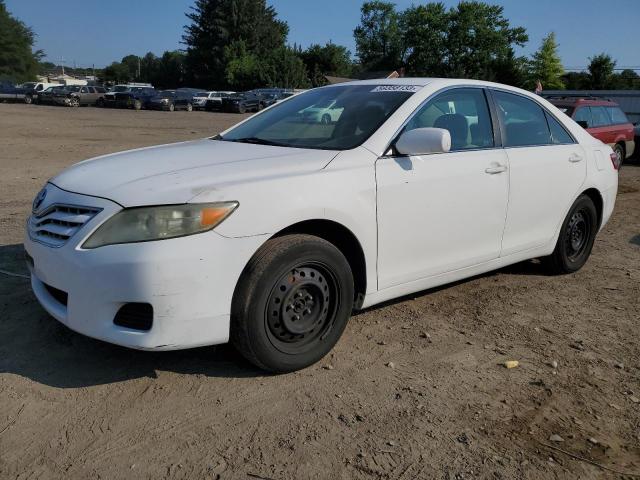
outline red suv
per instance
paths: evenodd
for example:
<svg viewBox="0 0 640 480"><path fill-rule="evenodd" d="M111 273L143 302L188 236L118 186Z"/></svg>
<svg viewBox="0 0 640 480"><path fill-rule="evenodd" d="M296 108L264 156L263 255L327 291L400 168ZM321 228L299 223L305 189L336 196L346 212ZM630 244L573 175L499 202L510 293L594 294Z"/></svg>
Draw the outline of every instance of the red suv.
<svg viewBox="0 0 640 480"><path fill-rule="evenodd" d="M628 119L617 103L608 100L595 97L584 98L558 97L549 97L548 100L584 128L593 136L612 147L618 158L618 166L633 154L635 146L634 137L634 126Z"/></svg>

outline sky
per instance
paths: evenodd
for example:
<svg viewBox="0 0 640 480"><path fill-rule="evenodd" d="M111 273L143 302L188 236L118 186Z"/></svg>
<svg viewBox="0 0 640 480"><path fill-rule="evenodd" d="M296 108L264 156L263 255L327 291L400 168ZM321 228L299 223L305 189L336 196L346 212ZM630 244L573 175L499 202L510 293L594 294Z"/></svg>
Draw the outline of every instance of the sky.
<svg viewBox="0 0 640 480"><path fill-rule="evenodd" d="M83 67L103 67L129 54L142 55L149 51L156 54L185 47L180 42L186 20L185 14L194 0L60 0L4 0L9 11L32 28L37 35L36 48L44 50L48 60L58 64L63 57L65 65ZM640 51L637 47L637 30L640 26L640 0L501 0L488 0L504 7L504 14L513 26L524 26L529 34L529 42L518 54L530 55L538 48L543 37L553 30L556 34L561 58L566 69L588 65L588 57L604 52L616 59L618 67L640 67ZM288 44L296 43L305 47L314 43L324 44L328 41L345 46L355 55L353 29L359 23L361 0L266 0L277 10L279 18L287 22L290 29ZM426 0L396 0L397 9L403 9L415 4L426 3ZM443 0L448 7L456 5L458 0Z"/></svg>

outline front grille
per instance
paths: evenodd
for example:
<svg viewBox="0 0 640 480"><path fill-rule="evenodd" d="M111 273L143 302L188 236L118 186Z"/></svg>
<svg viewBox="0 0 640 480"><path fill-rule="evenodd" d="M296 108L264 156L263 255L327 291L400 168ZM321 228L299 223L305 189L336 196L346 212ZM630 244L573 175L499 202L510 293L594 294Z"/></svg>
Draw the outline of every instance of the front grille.
<svg viewBox="0 0 640 480"><path fill-rule="evenodd" d="M151 329L153 322L153 309L151 305L147 303L127 303L119 309L113 321L115 325L131 329L146 331Z"/></svg>
<svg viewBox="0 0 640 480"><path fill-rule="evenodd" d="M67 292L57 289L47 284L43 283L44 287L55 300L65 306L67 306L68 300L68 296Z"/></svg>
<svg viewBox="0 0 640 480"><path fill-rule="evenodd" d="M80 228L102 210L98 208L68 205L52 205L41 213L32 215L29 219L28 226L29 235L31 239L52 247L60 247L66 243Z"/></svg>

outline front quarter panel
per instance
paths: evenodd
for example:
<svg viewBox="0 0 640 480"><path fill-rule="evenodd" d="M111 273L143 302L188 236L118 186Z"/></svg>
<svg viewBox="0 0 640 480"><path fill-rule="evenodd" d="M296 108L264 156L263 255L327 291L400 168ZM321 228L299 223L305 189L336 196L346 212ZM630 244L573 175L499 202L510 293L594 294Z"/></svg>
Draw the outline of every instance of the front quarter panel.
<svg viewBox="0 0 640 480"><path fill-rule="evenodd" d="M367 265L367 288L375 290L376 282L376 228L374 155L362 147L342 152L324 168L319 170L256 179L248 182L236 182L218 186L215 190L204 192L193 198L191 202L212 202L226 200L235 200L239 202L239 208L214 231L227 237L243 237L268 234L270 236L299 222L320 219L336 222L350 230L360 242Z"/></svg>

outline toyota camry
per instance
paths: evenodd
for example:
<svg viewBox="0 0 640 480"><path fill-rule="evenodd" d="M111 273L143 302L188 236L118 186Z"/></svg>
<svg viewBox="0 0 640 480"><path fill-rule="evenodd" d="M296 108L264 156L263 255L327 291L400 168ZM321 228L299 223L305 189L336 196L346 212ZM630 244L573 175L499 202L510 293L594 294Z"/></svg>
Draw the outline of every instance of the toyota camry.
<svg viewBox="0 0 640 480"><path fill-rule="evenodd" d="M322 358L338 341L354 310L537 257L556 275L577 272L587 261L597 234L612 214L616 195L618 159L609 146L594 138L543 98L506 85L468 80L403 78L354 82L315 89L290 97L211 138L114 153L75 164L48 181L35 199L24 239L33 291L45 310L69 328L91 337L136 349L170 350L232 342L248 360L268 371L285 372L307 367ZM304 113L332 106L331 121Z"/></svg>

